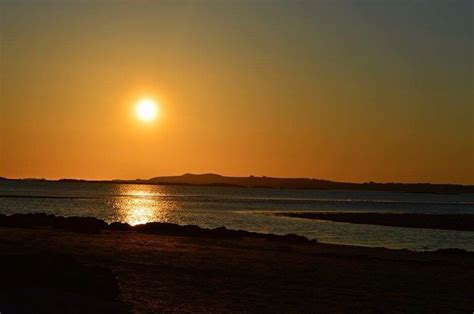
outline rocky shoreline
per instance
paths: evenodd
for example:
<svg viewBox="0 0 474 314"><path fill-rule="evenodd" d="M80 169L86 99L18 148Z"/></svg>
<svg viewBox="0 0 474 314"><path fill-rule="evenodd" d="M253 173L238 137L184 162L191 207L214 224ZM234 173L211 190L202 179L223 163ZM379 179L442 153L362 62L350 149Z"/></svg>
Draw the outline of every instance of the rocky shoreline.
<svg viewBox="0 0 474 314"><path fill-rule="evenodd" d="M474 253L455 249L421 252L325 244L297 236L266 235L222 228L205 229L194 226L154 223L136 226L115 223L109 224L95 218L81 217L60 217L42 214L0 216L0 311L6 313L140 313L163 312L276 313L314 312L322 313L367 312L467 313L474 308L472 293L474 289Z"/></svg>
<svg viewBox="0 0 474 314"><path fill-rule="evenodd" d="M318 242L315 240L310 240L305 237L294 234L279 235L268 233L259 233L242 230L232 230L225 227L220 227L212 229L202 228L196 225L182 225L171 223L154 222L132 226L126 223L119 222L115 222L108 224L104 221L93 217L64 217L51 214L37 213L31 213L27 214L20 214L6 215L0 214L0 227L25 228L49 228L59 230L83 233L99 233L106 230L121 231L126 231L150 234L199 237L221 239L229 239L254 238L280 242L307 244Z"/></svg>

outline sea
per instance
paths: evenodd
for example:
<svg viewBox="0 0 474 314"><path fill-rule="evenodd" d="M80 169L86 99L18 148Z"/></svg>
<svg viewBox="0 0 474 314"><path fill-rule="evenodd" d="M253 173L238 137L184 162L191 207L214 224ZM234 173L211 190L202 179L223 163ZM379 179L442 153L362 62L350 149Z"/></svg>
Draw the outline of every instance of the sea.
<svg viewBox="0 0 474 314"><path fill-rule="evenodd" d="M293 233L327 243L425 251L448 248L456 248L474 251L474 232L379 226L293 218L275 215L279 212L365 212L388 213L434 213L438 214L461 213L474 214L474 194L425 194L379 191L307 190L194 186L150 185L89 182L13 181L0 181L0 213L5 214L41 212L63 216L92 216L108 222L120 221L135 225L150 222L169 222L183 225L192 224L208 228L223 226L232 229L241 229L256 232L282 234Z"/></svg>

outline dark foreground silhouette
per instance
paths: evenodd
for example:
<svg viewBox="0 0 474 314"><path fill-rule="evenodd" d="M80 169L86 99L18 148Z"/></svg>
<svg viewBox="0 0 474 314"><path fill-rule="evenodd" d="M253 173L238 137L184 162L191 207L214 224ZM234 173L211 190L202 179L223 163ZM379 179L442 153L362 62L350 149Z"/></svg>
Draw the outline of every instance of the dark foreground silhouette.
<svg viewBox="0 0 474 314"><path fill-rule="evenodd" d="M242 230L232 230L222 227L211 229L202 228L195 225L181 225L170 223L153 222L135 226L119 222L114 222L109 225L105 222L99 219L92 217L63 217L50 214L36 213L28 214L14 214L9 216L0 214L0 227L33 228L49 228L84 233L99 233L104 230L131 231L142 233L184 236L203 237L221 239L239 239L243 237L252 238L258 238L273 241L297 243L306 243L317 242L314 240L309 240L305 237L293 234L281 235L259 233Z"/></svg>
<svg viewBox="0 0 474 314"><path fill-rule="evenodd" d="M365 312L470 313L474 307L474 253L453 249L420 253L398 250L331 245L300 239L293 241L280 237L242 233L239 237L217 236L222 231L179 227L168 224L150 224L134 227L122 224L108 224L93 218L65 218L46 215L14 215L0 217L0 245L1 277L6 276L7 281L2 281L0 295L0 309L1 313L18 312L6 310L19 306L26 313L46 313L163 312L231 312L278 313L313 312L326 313L343 312L350 313Z"/></svg>
<svg viewBox="0 0 474 314"><path fill-rule="evenodd" d="M419 214L403 213L399 214L391 213L359 213L337 212L332 213L328 212L323 213L305 212L290 212L286 213L278 213L274 215L298 218L324 220L328 220L338 222L345 222L357 224L365 224L413 228L442 229L447 230L470 231L474 231L474 214Z"/></svg>
<svg viewBox="0 0 474 314"><path fill-rule="evenodd" d="M115 276L109 268L101 266L86 266L70 255L46 252L41 253L9 254L3 254L0 258L0 276L1 280L0 291L0 312L5 313L71 312L80 313L100 312L113 313L126 313L129 309L128 305L118 301L119 293L118 283Z"/></svg>

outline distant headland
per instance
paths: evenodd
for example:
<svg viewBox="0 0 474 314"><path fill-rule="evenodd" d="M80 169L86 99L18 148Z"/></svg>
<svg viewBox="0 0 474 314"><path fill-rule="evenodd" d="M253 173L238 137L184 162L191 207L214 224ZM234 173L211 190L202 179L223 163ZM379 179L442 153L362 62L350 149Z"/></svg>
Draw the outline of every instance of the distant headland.
<svg viewBox="0 0 474 314"><path fill-rule="evenodd" d="M391 191L415 193L449 194L466 193L474 193L474 185L444 184L418 183L384 183L370 182L360 183L338 182L320 179L306 178L284 178L261 176L237 177L224 176L210 173L206 174L193 174L188 173L178 176L165 176L155 177L148 179L124 180L119 179L111 180L96 180L66 179L52 180L32 178L18 179L11 179L0 177L0 180L17 181L44 181L67 182L123 183L132 184L174 185L207 186L229 187L252 188L293 189L334 190L387 191Z"/></svg>

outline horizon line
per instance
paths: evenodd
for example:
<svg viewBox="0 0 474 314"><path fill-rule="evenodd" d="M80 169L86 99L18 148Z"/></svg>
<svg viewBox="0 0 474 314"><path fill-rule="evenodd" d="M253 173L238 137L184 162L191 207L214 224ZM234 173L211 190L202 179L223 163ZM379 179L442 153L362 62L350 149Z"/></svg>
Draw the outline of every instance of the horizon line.
<svg viewBox="0 0 474 314"><path fill-rule="evenodd" d="M197 176L202 175L214 175L231 178L259 178L282 179L303 179L323 181L346 184L405 184L420 185L424 184L435 185L447 185L470 186L474 186L474 183L439 183L416 181L408 181L404 182L400 181L375 181L371 180L354 182L355 181L341 181L311 177L284 177L260 175L235 176L229 175L224 175L212 172L200 173L191 173L187 172L179 175L162 175L145 178L123 179L119 178L109 179L92 179L84 178L62 177L53 178L37 177L4 177L0 175L0 179L9 180L25 181L29 180L34 181L57 181L70 180L92 182L108 182L127 181L131 182L136 181L149 181L156 178L165 177L180 177L186 175L193 175Z"/></svg>

